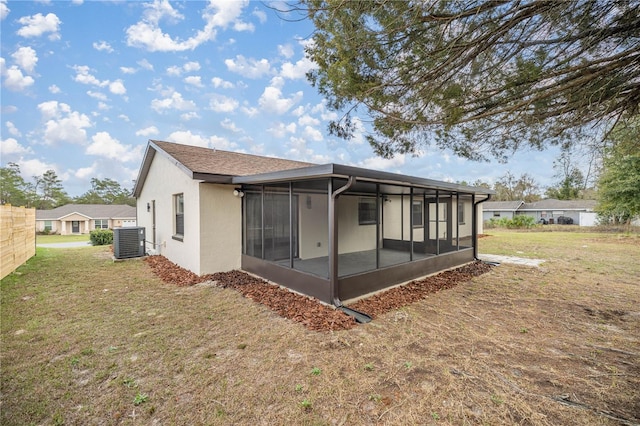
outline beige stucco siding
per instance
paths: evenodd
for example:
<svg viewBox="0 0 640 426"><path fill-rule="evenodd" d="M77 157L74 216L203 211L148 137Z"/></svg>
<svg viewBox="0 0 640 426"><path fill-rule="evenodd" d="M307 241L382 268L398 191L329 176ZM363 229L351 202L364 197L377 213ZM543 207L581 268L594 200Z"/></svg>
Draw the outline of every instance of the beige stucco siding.
<svg viewBox="0 0 640 426"><path fill-rule="evenodd" d="M234 186L200 183L200 190L200 269L199 273L203 274L227 271L240 268L241 264L242 239L241 216L241 198L233 195Z"/></svg>
<svg viewBox="0 0 640 426"><path fill-rule="evenodd" d="M301 194L299 198L299 254L301 259L307 259L328 256L328 194ZM310 202L306 201L308 197Z"/></svg>
<svg viewBox="0 0 640 426"><path fill-rule="evenodd" d="M155 155L149 170L145 183L137 200L137 225L145 227L146 241L151 242L153 238L153 213L147 211L147 203L151 204L155 199L156 217L156 253L164 255L175 263L198 274L200 273L200 233L199 182L193 180L184 172L161 155ZM174 194L184 193L184 233L182 242L174 239ZM153 249L151 244L147 242L147 249Z"/></svg>
<svg viewBox="0 0 640 426"><path fill-rule="evenodd" d="M376 224L362 225L359 224L358 211L358 202L360 197L354 196L340 196L337 203L338 213L338 250L339 254L371 250L376 248Z"/></svg>

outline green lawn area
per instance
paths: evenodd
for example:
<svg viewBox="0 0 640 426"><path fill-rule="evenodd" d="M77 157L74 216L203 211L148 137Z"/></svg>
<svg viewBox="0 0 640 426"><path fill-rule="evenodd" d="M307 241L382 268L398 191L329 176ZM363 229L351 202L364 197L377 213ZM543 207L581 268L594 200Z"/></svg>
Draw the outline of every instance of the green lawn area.
<svg viewBox="0 0 640 426"><path fill-rule="evenodd" d="M83 234L79 235L36 235L36 244L62 243L67 242L81 242L90 240L89 234Z"/></svg>
<svg viewBox="0 0 640 426"><path fill-rule="evenodd" d="M511 424L548 425L612 425L640 423L640 246L638 237L597 233L529 232L487 230L489 236L480 239L480 252L547 259L539 268L502 264L485 274L374 319L371 323L341 332L314 332L281 317L233 290L212 286L178 287L161 282L142 259L114 263L108 246L67 249L37 249L37 255L1 281L0 330L0 425L98 424L119 425L177 424L210 425L240 424L353 425L488 425Z"/></svg>

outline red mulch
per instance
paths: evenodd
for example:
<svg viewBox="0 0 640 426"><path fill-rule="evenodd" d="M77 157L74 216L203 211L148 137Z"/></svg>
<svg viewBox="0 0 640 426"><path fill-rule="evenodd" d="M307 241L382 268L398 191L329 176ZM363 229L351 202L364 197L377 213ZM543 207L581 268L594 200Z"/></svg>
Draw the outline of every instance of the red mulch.
<svg viewBox="0 0 640 426"><path fill-rule="evenodd" d="M209 280L216 281L218 287L235 289L245 296L270 308L281 316L300 323L310 330L322 331L350 329L357 324L354 318L338 310L320 303L316 300L290 291L261 279L240 271L235 271L199 276L173 263L164 257L156 255L145 258L155 274L165 282L180 286L188 286ZM453 287L461 282L467 282L473 277L489 271L492 266L476 262L453 270L447 271L391 289L356 302L348 307L365 313L374 318L377 316L425 298L428 294Z"/></svg>

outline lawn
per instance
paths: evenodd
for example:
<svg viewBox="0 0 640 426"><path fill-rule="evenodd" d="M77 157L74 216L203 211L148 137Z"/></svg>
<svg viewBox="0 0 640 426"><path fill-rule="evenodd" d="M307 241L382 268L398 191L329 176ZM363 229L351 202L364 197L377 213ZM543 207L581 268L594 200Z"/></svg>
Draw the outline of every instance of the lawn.
<svg viewBox="0 0 640 426"><path fill-rule="evenodd" d="M36 235L36 244L64 243L69 242L81 242L90 240L89 234L73 235L55 235Z"/></svg>
<svg viewBox="0 0 640 426"><path fill-rule="evenodd" d="M531 424L535 425L640 423L640 238L592 233L487 231L491 235L480 240L480 252L548 259L539 269L502 264L486 274L345 332L312 332L229 290L205 285L178 288L159 281L143 261L112 262L108 248L37 249L37 256L1 282L1 425L56 424L328 424L452 424Z"/></svg>

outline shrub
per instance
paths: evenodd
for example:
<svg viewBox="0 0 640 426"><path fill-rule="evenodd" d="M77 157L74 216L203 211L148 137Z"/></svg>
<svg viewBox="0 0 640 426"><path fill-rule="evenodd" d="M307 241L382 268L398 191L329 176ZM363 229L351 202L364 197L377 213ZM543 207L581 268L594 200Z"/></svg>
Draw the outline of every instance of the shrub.
<svg viewBox="0 0 640 426"><path fill-rule="evenodd" d="M488 228L499 228L497 227L514 229L517 228L531 228L535 226L536 222L534 217L525 215L517 215L511 219L505 217L498 219L494 218L490 218L488 222L485 222Z"/></svg>
<svg viewBox="0 0 640 426"><path fill-rule="evenodd" d="M98 229L90 232L90 240L93 246L100 245L108 245L113 243L113 231L106 229Z"/></svg>

